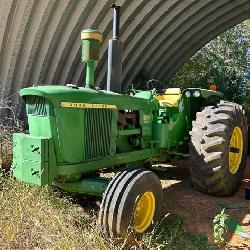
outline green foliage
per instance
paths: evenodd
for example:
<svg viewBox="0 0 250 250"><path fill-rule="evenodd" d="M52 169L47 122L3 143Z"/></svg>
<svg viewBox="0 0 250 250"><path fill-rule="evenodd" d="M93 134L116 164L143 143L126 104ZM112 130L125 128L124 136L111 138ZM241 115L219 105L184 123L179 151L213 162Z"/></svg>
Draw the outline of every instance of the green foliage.
<svg viewBox="0 0 250 250"><path fill-rule="evenodd" d="M191 87L195 87L208 88L211 83L215 83L220 91L224 92L227 99L232 100L239 103L243 102L247 84L248 84L250 77L250 61L247 55L248 48L250 48L250 22L248 20L221 34L211 41L184 64L174 76L171 80L169 85L172 86L184 88Z"/></svg>
<svg viewBox="0 0 250 250"><path fill-rule="evenodd" d="M227 229L226 222L227 221L229 217L228 216L225 212L225 209L223 209L219 214L215 216L213 221L214 227L214 234L215 244L219 247L223 247L221 246L225 245L225 234L227 233Z"/></svg>

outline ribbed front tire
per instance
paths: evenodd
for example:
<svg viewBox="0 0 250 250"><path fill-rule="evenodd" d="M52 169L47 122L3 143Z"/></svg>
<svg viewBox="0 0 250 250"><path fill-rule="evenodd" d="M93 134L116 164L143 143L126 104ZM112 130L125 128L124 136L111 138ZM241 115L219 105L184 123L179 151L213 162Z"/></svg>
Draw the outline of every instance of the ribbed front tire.
<svg viewBox="0 0 250 250"><path fill-rule="evenodd" d="M214 106L208 106L202 111L197 113L196 117L196 121L193 121L193 127L190 133L191 136L190 151L192 161L190 165L190 175L193 185L198 189L206 193L218 196L225 196L232 195L238 188L244 173L247 157L247 125L245 116L241 106L231 102L221 101L220 103Z"/></svg>
<svg viewBox="0 0 250 250"><path fill-rule="evenodd" d="M132 232L141 233L150 230L155 226L159 219L161 214L162 198L162 187L159 179L155 174L148 170L144 169L136 169L134 170L128 170L120 172L115 176L109 184L104 194L99 213L99 219L103 232L107 237L116 238L125 238L131 228Z"/></svg>

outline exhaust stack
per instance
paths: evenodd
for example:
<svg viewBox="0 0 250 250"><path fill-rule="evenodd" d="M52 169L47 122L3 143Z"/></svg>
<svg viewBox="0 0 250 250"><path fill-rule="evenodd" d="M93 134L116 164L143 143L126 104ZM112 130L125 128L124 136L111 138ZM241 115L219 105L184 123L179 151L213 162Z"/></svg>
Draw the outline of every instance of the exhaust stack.
<svg viewBox="0 0 250 250"><path fill-rule="evenodd" d="M120 13L120 6L113 4L112 3L111 8L113 8L113 35L112 39L109 40L108 57L108 62L107 83L107 90L110 91L121 93L122 75L122 56L123 44L119 39Z"/></svg>

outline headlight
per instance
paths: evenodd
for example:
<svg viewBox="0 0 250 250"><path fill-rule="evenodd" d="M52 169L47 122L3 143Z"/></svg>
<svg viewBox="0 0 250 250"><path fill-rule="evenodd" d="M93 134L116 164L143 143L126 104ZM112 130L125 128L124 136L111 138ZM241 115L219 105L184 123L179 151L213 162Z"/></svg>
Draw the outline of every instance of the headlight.
<svg viewBox="0 0 250 250"><path fill-rule="evenodd" d="M195 92L194 90L193 96L195 97L199 97L201 95L200 91L196 90Z"/></svg>
<svg viewBox="0 0 250 250"><path fill-rule="evenodd" d="M190 91L186 91L185 94L185 95L187 98L191 97L191 92Z"/></svg>

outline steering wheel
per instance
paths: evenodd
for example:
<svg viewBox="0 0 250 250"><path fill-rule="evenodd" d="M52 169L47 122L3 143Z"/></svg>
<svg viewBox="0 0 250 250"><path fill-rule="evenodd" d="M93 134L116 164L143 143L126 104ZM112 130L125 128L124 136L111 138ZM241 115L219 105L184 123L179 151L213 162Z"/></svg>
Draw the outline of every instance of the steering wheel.
<svg viewBox="0 0 250 250"><path fill-rule="evenodd" d="M152 89L156 88L154 89L160 90L158 89L162 89L164 88L163 83L159 80L155 79L152 79L146 82L146 86L148 90ZM161 88L162 86L163 88Z"/></svg>
<svg viewBox="0 0 250 250"><path fill-rule="evenodd" d="M155 94L160 95L164 94L165 90L163 83L159 80L155 79L153 79L149 80L147 83L146 81L146 86L148 90L152 90L153 88L154 92L155 93L157 93Z"/></svg>
<svg viewBox="0 0 250 250"><path fill-rule="evenodd" d="M136 90L134 89L127 89L126 91L126 95L127 94L131 96L134 96L136 94Z"/></svg>

